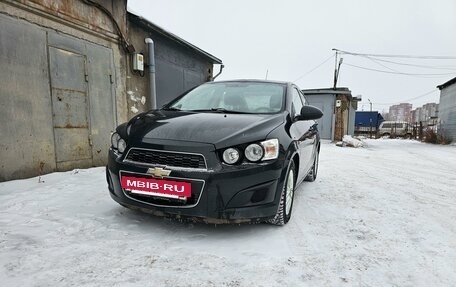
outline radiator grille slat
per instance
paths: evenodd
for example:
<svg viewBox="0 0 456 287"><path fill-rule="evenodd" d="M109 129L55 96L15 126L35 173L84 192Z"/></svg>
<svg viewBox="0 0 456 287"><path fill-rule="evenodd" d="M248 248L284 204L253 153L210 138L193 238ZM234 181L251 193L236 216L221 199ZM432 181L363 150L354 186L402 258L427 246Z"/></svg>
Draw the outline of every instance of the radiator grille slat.
<svg viewBox="0 0 456 287"><path fill-rule="evenodd" d="M198 154L179 153L171 152L163 152L154 150L150 150L138 149L133 148L129 152L126 158L126 160L135 162L139 163L150 164L163 165L168 166L188 168L194 168L207 169L206 164L203 156Z"/></svg>

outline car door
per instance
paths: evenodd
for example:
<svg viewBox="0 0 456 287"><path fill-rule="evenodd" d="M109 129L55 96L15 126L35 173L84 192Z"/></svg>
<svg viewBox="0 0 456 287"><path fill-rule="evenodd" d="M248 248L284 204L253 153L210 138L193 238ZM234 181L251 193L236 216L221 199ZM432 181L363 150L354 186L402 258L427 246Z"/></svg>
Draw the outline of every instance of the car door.
<svg viewBox="0 0 456 287"><path fill-rule="evenodd" d="M297 143L299 156L300 160L299 164L300 168L298 176L298 181L300 181L307 173L313 163L313 147L315 140L315 133L311 132L314 127L315 121L294 121L293 119L293 123L291 126L291 135L294 141ZM292 91L292 105L291 109L292 117L293 118L300 114L301 109L305 103L303 97L299 91L298 87L293 86Z"/></svg>

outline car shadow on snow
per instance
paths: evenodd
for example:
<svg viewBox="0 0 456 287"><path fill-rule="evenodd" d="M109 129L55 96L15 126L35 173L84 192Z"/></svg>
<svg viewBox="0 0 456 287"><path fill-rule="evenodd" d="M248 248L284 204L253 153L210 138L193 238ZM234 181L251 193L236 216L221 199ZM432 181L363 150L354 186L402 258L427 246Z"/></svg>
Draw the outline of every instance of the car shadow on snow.
<svg viewBox="0 0 456 287"><path fill-rule="evenodd" d="M156 232L158 229L163 230L174 231L178 230L183 232L194 233L198 233L202 232L206 233L219 234L238 236L243 233L247 233L256 232L276 230L279 231L281 227L270 225L266 223L217 224L213 224L196 221L189 219L180 219L154 215L137 210L133 210L120 206L111 210L119 227L124 226L136 226L143 231L149 231Z"/></svg>

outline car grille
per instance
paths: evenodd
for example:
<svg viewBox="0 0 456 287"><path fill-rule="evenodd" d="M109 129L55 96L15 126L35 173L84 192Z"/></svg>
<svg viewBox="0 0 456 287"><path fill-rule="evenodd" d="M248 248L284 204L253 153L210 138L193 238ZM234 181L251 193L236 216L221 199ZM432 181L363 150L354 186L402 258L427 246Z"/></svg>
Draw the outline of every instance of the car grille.
<svg viewBox="0 0 456 287"><path fill-rule="evenodd" d="M161 165L177 167L190 168L194 168L207 169L206 164L203 156L198 154L179 153L173 152L167 152L152 150L138 149L132 148L127 155L126 160L138 163L146 164Z"/></svg>

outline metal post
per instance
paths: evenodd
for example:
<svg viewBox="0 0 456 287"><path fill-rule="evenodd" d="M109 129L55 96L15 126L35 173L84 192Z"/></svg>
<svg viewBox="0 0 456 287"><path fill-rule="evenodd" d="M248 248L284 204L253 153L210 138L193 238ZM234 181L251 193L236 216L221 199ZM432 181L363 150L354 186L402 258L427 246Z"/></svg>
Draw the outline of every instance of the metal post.
<svg viewBox="0 0 456 287"><path fill-rule="evenodd" d="M334 78L334 83L333 87L335 90L337 83L337 64L338 52L336 49L335 58L335 63Z"/></svg>
<svg viewBox="0 0 456 287"><path fill-rule="evenodd" d="M370 115L369 113L370 117L370 138L372 138L372 101L371 103L370 99L368 99L370 106Z"/></svg>
<svg viewBox="0 0 456 287"><path fill-rule="evenodd" d="M334 82L333 89L335 90L337 85L338 77L340 69L340 67L343 61L343 58L340 59L339 63L339 65L337 61L338 57L338 50L333 48L333 49L331 50L336 51L335 56L335 65L334 78Z"/></svg>
<svg viewBox="0 0 456 287"><path fill-rule="evenodd" d="M157 107L156 91L155 78L155 64L154 47L154 43L152 39L150 38L146 38L145 41L148 47L148 54L149 82L149 100L151 109L156 109Z"/></svg>
<svg viewBox="0 0 456 287"><path fill-rule="evenodd" d="M341 64L343 63L343 58L340 58L339 63L337 68L337 72L335 85L334 90L336 87L340 71Z"/></svg>
<svg viewBox="0 0 456 287"><path fill-rule="evenodd" d="M423 138L423 123L421 120L419 123L419 140L421 141Z"/></svg>

